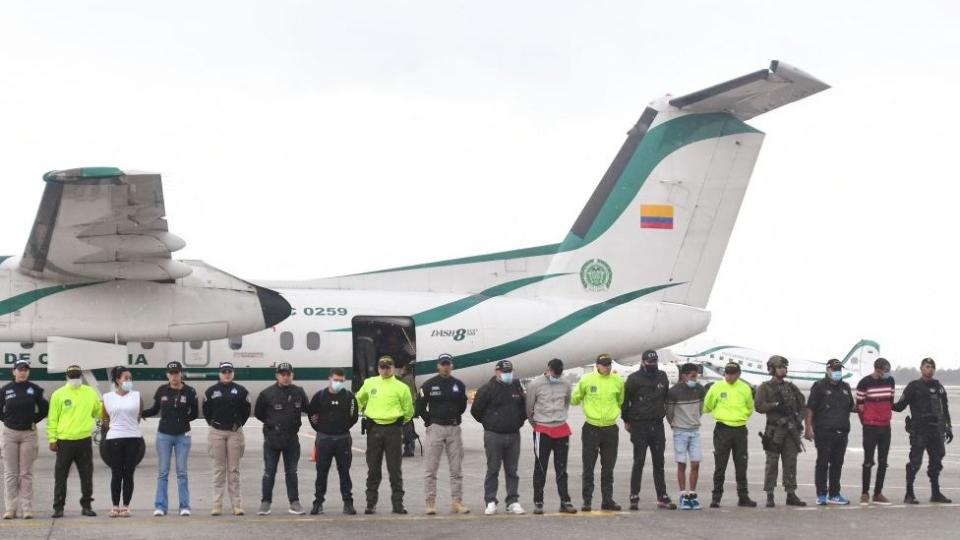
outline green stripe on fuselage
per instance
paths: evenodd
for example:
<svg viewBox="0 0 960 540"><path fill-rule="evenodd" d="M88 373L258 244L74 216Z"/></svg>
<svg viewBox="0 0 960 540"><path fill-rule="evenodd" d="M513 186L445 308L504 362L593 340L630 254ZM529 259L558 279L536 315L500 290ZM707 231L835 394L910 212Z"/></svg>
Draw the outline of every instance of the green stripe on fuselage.
<svg viewBox="0 0 960 540"><path fill-rule="evenodd" d="M97 282L59 285L26 292L0 301L0 315L8 314L19 310L41 299L54 294L68 290L99 284L104 282Z"/></svg>
<svg viewBox="0 0 960 540"><path fill-rule="evenodd" d="M276 369L272 367L235 367L235 379L240 384L244 381L270 381L275 380ZM212 384L218 380L219 372L218 367L185 367L183 380L188 383L199 382L208 382ZM145 381L166 381L166 367L146 367L128 366L132 373L134 380ZM333 367L297 367L294 372L295 376L307 380L322 380L328 378ZM30 380L37 381L65 381L65 374L61 372L48 372L47 368L34 367L30 371ZM109 381L108 369L96 369L91 371L98 381ZM352 374L352 367L339 367L346 372L346 377L350 378Z"/></svg>

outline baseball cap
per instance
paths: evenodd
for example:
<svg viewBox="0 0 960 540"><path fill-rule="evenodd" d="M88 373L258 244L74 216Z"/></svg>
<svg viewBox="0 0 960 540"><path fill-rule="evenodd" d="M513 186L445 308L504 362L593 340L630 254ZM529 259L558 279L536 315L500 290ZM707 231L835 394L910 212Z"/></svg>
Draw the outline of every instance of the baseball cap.
<svg viewBox="0 0 960 540"><path fill-rule="evenodd" d="M234 367L233 363L226 361L224 362L220 362L219 364L219 368L221 371L226 370L234 371Z"/></svg>
<svg viewBox="0 0 960 540"><path fill-rule="evenodd" d="M81 377L82 372L81 368L77 365L71 365L66 368L66 374L68 378L73 378L73 379Z"/></svg>
<svg viewBox="0 0 960 540"><path fill-rule="evenodd" d="M843 367L841 362L837 359L829 359L826 365L827 369L834 371L840 371Z"/></svg>
<svg viewBox="0 0 960 540"><path fill-rule="evenodd" d="M726 364L724 368L724 373L726 374L741 373L741 368L739 364L735 362L731 361Z"/></svg>
<svg viewBox="0 0 960 540"><path fill-rule="evenodd" d="M642 361L647 363L658 362L658 355L656 351L652 350L645 350L642 355Z"/></svg>
<svg viewBox="0 0 960 540"><path fill-rule="evenodd" d="M392 356L384 355L378 361L378 367L392 367L395 365Z"/></svg>
<svg viewBox="0 0 960 540"><path fill-rule="evenodd" d="M599 355L596 360L596 364L608 366L612 364L612 357L608 354L604 353Z"/></svg>
<svg viewBox="0 0 960 540"><path fill-rule="evenodd" d="M438 364L451 364L453 363L453 359L452 355L444 353L444 354L439 355L438 360L437 359Z"/></svg>
<svg viewBox="0 0 960 540"><path fill-rule="evenodd" d="M282 362L276 365L276 373L287 372L293 372L293 368L291 363L286 362Z"/></svg>
<svg viewBox="0 0 960 540"><path fill-rule="evenodd" d="M182 364L178 361L172 361L167 364L166 369L167 373L180 372L182 371Z"/></svg>
<svg viewBox="0 0 960 540"><path fill-rule="evenodd" d="M495 369L500 371L506 373L512 372L514 368L512 362L508 360L500 360L495 364Z"/></svg>
<svg viewBox="0 0 960 540"><path fill-rule="evenodd" d="M13 369L19 369L24 368L29 369L30 367L29 361L24 359L20 359L15 362L13 367L15 368Z"/></svg>

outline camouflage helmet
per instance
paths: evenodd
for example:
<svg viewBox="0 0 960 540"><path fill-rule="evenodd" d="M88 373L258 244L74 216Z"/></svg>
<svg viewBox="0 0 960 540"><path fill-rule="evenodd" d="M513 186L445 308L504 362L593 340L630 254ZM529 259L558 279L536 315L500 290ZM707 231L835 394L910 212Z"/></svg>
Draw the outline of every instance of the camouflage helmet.
<svg viewBox="0 0 960 540"><path fill-rule="evenodd" d="M769 373L773 374L775 369L781 367L788 368L790 362L785 357L778 355L772 355L768 360L766 365Z"/></svg>

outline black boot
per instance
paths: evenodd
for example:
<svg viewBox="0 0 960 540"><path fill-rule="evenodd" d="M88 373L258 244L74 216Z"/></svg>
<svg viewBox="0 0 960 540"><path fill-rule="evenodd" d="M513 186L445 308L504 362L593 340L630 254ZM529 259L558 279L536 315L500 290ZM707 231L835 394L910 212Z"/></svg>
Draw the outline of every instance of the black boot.
<svg viewBox="0 0 960 540"><path fill-rule="evenodd" d="M310 515L315 515L322 514L323 512L322 504L319 500L315 500L310 511Z"/></svg>
<svg viewBox="0 0 960 540"><path fill-rule="evenodd" d="M365 509L364 514L371 515L376 513L376 506L368 503Z"/></svg>
<svg viewBox="0 0 960 540"><path fill-rule="evenodd" d="M534 505L534 509L533 513L536 515L541 515L544 513L543 510L543 503L541 502L535 502Z"/></svg>
<svg viewBox="0 0 960 540"><path fill-rule="evenodd" d="M914 493L913 484L908 482L905 495L903 500L904 504L910 504L915 505L920 503L916 498Z"/></svg>
<svg viewBox="0 0 960 540"><path fill-rule="evenodd" d="M91 507L87 506L83 507L82 506L81 514L84 516L90 517L94 517L97 515L95 511L93 511Z"/></svg>
<svg viewBox="0 0 960 540"><path fill-rule="evenodd" d="M608 499L601 504L601 509L607 511L621 511L622 507L613 500L612 499Z"/></svg>
<svg viewBox="0 0 960 540"><path fill-rule="evenodd" d="M743 507L756 507L757 503L748 497L747 493L739 496L738 501L738 506Z"/></svg>
<svg viewBox="0 0 960 540"><path fill-rule="evenodd" d="M408 513L402 503L395 503L392 509L392 513L397 514L406 514Z"/></svg>
<svg viewBox="0 0 960 540"><path fill-rule="evenodd" d="M786 504L789 506L806 507L807 503L798 497L795 492L788 492L786 500Z"/></svg>
<svg viewBox="0 0 960 540"><path fill-rule="evenodd" d="M767 508L773 508L776 506L775 501L774 494L771 490L770 492L767 492L767 496L766 505Z"/></svg>
<svg viewBox="0 0 960 540"><path fill-rule="evenodd" d="M591 512L592 510L592 503L591 499L584 499L583 502L581 509L582 512Z"/></svg>
<svg viewBox="0 0 960 540"><path fill-rule="evenodd" d="M343 513L347 515L356 515L357 513L352 501L345 501L343 507Z"/></svg>
<svg viewBox="0 0 960 540"><path fill-rule="evenodd" d="M65 515L64 514L63 508L54 508L54 510L51 516L53 518L61 518Z"/></svg>
<svg viewBox="0 0 960 540"><path fill-rule="evenodd" d="M640 510L639 509L639 495L631 495L629 499L630 503L629 504L629 510L634 511Z"/></svg>

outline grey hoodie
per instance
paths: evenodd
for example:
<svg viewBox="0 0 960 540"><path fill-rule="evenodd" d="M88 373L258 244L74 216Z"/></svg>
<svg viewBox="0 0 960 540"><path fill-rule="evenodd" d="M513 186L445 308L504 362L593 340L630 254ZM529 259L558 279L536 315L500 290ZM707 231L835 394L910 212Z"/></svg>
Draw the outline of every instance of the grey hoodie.
<svg viewBox="0 0 960 540"><path fill-rule="evenodd" d="M666 417L673 430L699 430L703 405L706 392L703 386L698 383L694 388L688 388L682 380L668 390L666 402Z"/></svg>
<svg viewBox="0 0 960 540"><path fill-rule="evenodd" d="M571 398L572 388L571 384L562 379L557 382L550 382L546 375L542 375L535 378L527 387L526 400L527 417L534 423L550 427L561 426L566 420Z"/></svg>

